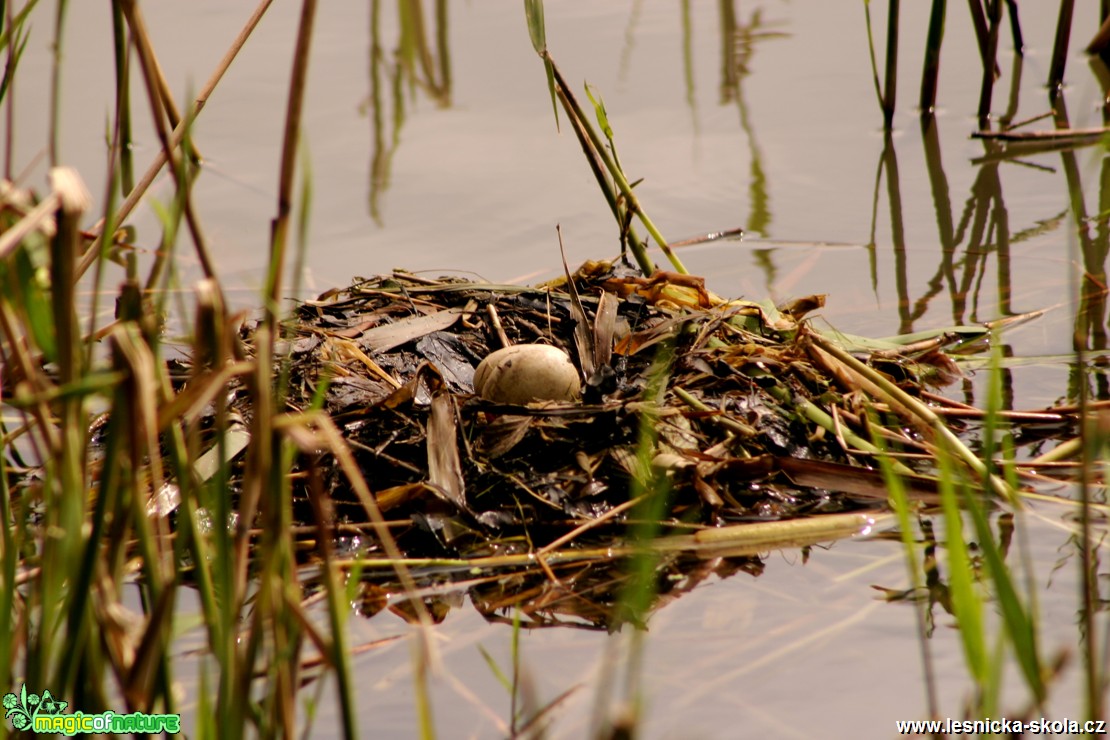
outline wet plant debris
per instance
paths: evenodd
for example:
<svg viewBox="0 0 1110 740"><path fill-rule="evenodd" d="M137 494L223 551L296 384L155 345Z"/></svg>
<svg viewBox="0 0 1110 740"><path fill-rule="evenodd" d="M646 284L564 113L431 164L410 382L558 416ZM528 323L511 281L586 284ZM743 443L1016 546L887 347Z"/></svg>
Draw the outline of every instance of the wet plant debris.
<svg viewBox="0 0 1110 740"><path fill-rule="evenodd" d="M637 511L628 502L643 493L668 496L660 534L679 537L747 523L876 510L885 506L887 494L873 457L875 434L890 451L927 452L933 432L898 396L834 352L831 341L813 332L805 317L823 306L823 296L810 296L779 307L720 299L697 277L661 271L645 278L619 262L587 262L571 277L531 288L402 273L371 277L297 305L276 361L288 374L287 404L306 409L318 398L345 440L406 558L471 559L527 555L559 543L572 550L621 547ZM537 347L573 363L574 389L533 401L500 402L496 392L475 393L475 370L487 356L504 349ZM962 334L875 352L856 362L912 398L959 374L943 347L969 338ZM331 508L332 524L365 525L368 515L339 466L328 464L326 451L313 462ZM923 500L935 497L930 479L909 476L907 486ZM313 516L306 502L296 516L307 523ZM524 381L506 370L514 392ZM376 550L369 535L354 544ZM909 464L896 463L902 473L914 473Z"/></svg>

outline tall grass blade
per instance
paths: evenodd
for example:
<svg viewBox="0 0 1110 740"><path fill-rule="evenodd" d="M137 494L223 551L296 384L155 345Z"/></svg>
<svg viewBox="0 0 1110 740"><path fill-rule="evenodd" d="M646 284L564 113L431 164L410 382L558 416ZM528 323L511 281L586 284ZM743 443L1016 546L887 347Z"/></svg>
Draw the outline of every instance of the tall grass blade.
<svg viewBox="0 0 1110 740"><path fill-rule="evenodd" d="M558 91L560 98L568 108L568 116L591 169L621 231L622 241L622 248L628 243L643 275L651 275L655 270L655 265L640 243L635 231L630 222L630 218L607 168L590 135L588 122L580 115L575 115L573 97L567 96L560 87Z"/></svg>
<svg viewBox="0 0 1110 740"><path fill-rule="evenodd" d="M116 119L113 151L118 152L121 189L124 197L134 189L134 170L132 148L130 92L130 48L122 9L119 0L113 0L112 7L113 49L116 74Z"/></svg>
<svg viewBox="0 0 1110 740"><path fill-rule="evenodd" d="M634 732L642 717L644 698L642 694L644 634L649 611L658 588L656 578L662 554L647 547L660 533L660 523L671 493L668 479L653 468L652 461L656 453L658 434L658 407L669 383L675 357L673 344L668 341L660 345L648 374L648 381L642 396L645 405L641 412L631 497L640 500L630 516L636 523L630 527L629 540L641 549L629 559L628 578L621 592L621 609L615 612L617 622L611 626L617 628L626 623L633 627L625 657L624 697L626 716L617 718L613 732Z"/></svg>
<svg viewBox="0 0 1110 740"><path fill-rule="evenodd" d="M939 482L945 525L950 590L953 612L959 625L959 634L968 669L976 685L979 704L988 691L990 668L982 610L982 600L974 585L971 556L964 538L963 515L956 489L957 481L960 477L952 463L951 453L943 442L938 452ZM966 492L969 488L960 480L959 487Z"/></svg>
<svg viewBox="0 0 1110 740"><path fill-rule="evenodd" d="M4 35L0 37L0 47L9 46L9 54L3 77L0 81L0 101L4 101L15 78L16 71L30 35L29 30L17 25L14 29L14 36L9 36L7 28ZM10 130L6 135L11 138ZM10 160L10 146L9 151L8 159Z"/></svg>
<svg viewBox="0 0 1110 740"><path fill-rule="evenodd" d="M864 0L865 20L866 31L867 35L869 56L875 93L881 110L885 112L886 106L879 74L871 19L870 8L871 0Z"/></svg>
<svg viewBox="0 0 1110 740"><path fill-rule="evenodd" d="M559 117L553 63L548 54L547 49L543 0L524 0L525 15L530 38L535 51L543 60L557 128L559 128Z"/></svg>
<svg viewBox="0 0 1110 740"><path fill-rule="evenodd" d="M20 45L14 39L24 32L25 34L24 24L27 17L37 4L38 0L27 0L26 4L9 20L5 18L5 26L0 34L0 50L9 48L9 45ZM10 74L15 70L7 70L6 74Z"/></svg>
<svg viewBox="0 0 1110 740"><path fill-rule="evenodd" d="M627 208L638 217L656 244L664 253L676 271L688 275L688 271L674 252L639 202L622 170L608 154L596 130L584 117L582 109L556 66L552 63L559 96L568 115L573 115L583 126L593 149L603 162L608 173L612 177Z"/></svg>
<svg viewBox="0 0 1110 740"><path fill-rule="evenodd" d="M919 564L913 523L911 517L911 505L903 479L892 464L892 458L884 454L882 437L874 432L880 425L876 423L870 426L873 431L872 442L880 452L877 457L881 472L890 494L890 503L896 515L909 577L915 593L922 593L926 587L921 575L924 566ZM926 605L922 600L913 600L928 711L931 718L939 719L940 715L930 643L927 638Z"/></svg>
<svg viewBox="0 0 1110 740"><path fill-rule="evenodd" d="M1012 571L1005 563L1004 555L996 541L983 505L979 498L964 490L964 503L972 518L980 546L1008 638L1013 648L1014 656L1038 705L1042 707L1047 695L1047 688L1044 682L1045 677L1037 645L1036 620L1031 597L1028 608L1022 601L1016 588ZM1001 342L995 337L992 341L992 352L983 440L983 453L988 472L993 474L997 432L999 428L999 412L1002 407L1001 363L1002 359Z"/></svg>
<svg viewBox="0 0 1110 740"><path fill-rule="evenodd" d="M50 88L50 112L48 138L48 159L51 166L61 165L59 149L61 90L61 71L64 45L63 41L66 12L69 0L58 0L54 26L53 53Z"/></svg>

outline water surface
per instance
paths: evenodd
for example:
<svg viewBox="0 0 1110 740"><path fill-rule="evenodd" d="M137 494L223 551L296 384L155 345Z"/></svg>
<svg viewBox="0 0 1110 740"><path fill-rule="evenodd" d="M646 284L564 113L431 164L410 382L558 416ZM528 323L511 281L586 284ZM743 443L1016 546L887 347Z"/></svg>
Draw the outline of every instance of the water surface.
<svg viewBox="0 0 1110 740"><path fill-rule="evenodd" d="M1046 314L1006 334L1007 352L1021 359L1060 355L1060 360L1016 366L1006 375L1013 406L1032 409L1076 394L1067 359L1075 340L1091 351L1105 348L1105 306L1075 299L1081 273L1104 281L1107 240L1104 149L1093 147L990 160L974 132L981 68L965 7L950 6L937 112L932 131L923 131L915 108L927 10L923 2L902 7L901 70L893 135L884 135L871 77L862 3L680 3L644 0L630 3L547 2L548 45L568 80L586 80L604 96L621 158L646 209L670 240L742 226L747 236L680 250L683 261L722 295L780 299L827 292L822 321L848 332L885 336L1046 310ZM617 254L617 229L567 126L557 133L546 87L517 3L449 3L440 44L432 4L423 5L430 66L404 66L397 8L390 3L322 3L315 38L303 145L313 194L304 285L307 293L399 267L433 272L466 271L498 282L543 280L561 271L554 225L562 224L570 263ZM870 737L894 734L894 720L924 717L925 703L913 609L883 602L871 584L903 589L908 581L896 543L842 542L825 551L767 553L763 575L714 579L657 612L651 619L644 672L648 737ZM224 279L239 306L257 306L274 210L280 139L297 7L275 3L196 123L195 139L207 165L196 185L196 203ZM510 704L477 650L479 643L507 667L511 631L486 622L463 601L436 631L447 675L435 680L435 722L442 738L501 735ZM99 3L71 3L63 79L61 152L98 194L103 188L104 123L113 107L108 18ZM166 76L181 100L203 83L249 11L248 4L197 0L143 5ZM557 737L579 737L587 726L606 647L629 636L550 628L524 635L524 663L542 702L580 685L554 718ZM1019 121L1049 112L1046 78L1056 14L1050 3L1021 5L1027 47L1020 65L1007 35L1002 41L993 114ZM1046 653L1076 648L1075 580L1060 509L1025 520L1036 564ZM410 650L402 641L355 659L361 728L375 736L412 736L415 731ZM33 185L42 183L49 58L45 26L32 36L17 96L17 162ZM1080 48L1095 29L1096 2L1079 2L1064 95L1072 127L1102 126L1101 87ZM969 688L951 618L937 609L933 646L943 710L955 717ZM383 616L351 622L352 644L406 631L400 619ZM1055 689L1054 717L1080 716L1073 672ZM138 246L153 252L159 239L150 211L137 216ZM134 149L140 171L158 148L152 133L140 129ZM317 722L323 736L335 726L334 705L326 691ZM182 242L181 281L187 286L199 273ZM975 401L977 378L950 389L957 398ZM879 43L885 19L874 3ZM167 199L170 183L162 181L155 194Z"/></svg>

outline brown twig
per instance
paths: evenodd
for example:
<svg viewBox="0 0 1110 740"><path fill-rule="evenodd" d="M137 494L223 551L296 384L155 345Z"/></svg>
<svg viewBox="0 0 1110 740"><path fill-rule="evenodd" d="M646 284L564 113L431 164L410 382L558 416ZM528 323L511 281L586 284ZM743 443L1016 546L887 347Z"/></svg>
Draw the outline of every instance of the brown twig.
<svg viewBox="0 0 1110 740"><path fill-rule="evenodd" d="M193 102L193 119L202 111L211 95L259 22L273 0L260 0L259 4L237 36ZM163 149L157 155L140 180L128 194L115 216L114 223L120 224L130 215L158 175L168 160L166 153ZM86 250L76 270L76 279L80 278L98 258L102 242L105 236L102 231L106 222L102 219L90 229L97 236ZM182 121L173 130L170 141L173 148L179 147L185 133L185 125Z"/></svg>
<svg viewBox="0 0 1110 740"><path fill-rule="evenodd" d="M271 329L271 340L276 339L277 307L281 297L282 273L284 269L288 222L292 207L292 193L294 181L296 150L299 142L301 121L312 35L317 4L316 0L304 0L299 23L290 82L285 121L279 179L277 213L271 224L271 248L266 289L270 305L266 309L267 322Z"/></svg>

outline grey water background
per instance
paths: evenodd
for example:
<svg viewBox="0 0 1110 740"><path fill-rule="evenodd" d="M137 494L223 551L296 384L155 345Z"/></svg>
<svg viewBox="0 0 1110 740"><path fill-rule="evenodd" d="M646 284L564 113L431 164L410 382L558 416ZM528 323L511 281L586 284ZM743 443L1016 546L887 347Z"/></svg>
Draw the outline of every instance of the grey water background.
<svg viewBox="0 0 1110 740"><path fill-rule="evenodd" d="M915 107L928 11L925 2L902 6L901 73L894 134L885 138L871 77L862 2L577 2L547 1L548 46L569 81L587 81L604 96L622 161L648 211L670 240L742 226L747 236L680 250L682 259L720 295L780 299L827 292L821 320L844 331L879 337L1044 310L1046 314L1009 332L1007 388L1016 408L1036 408L1073 394L1070 360L1077 325L1093 351L1104 345L1105 316L1075 298L1081 274L1105 278L1105 249L1083 244L1080 233L1098 241L1104 149L1097 146L1071 152L1080 183L1068 183L1066 153L1046 151L984 162L985 146L971 138L982 70L965 6L949 7L932 162ZM569 128L557 133L541 65L531 48L519 3L447 3L446 48L450 74L428 80L400 69L398 11L393 3L321 3L313 48L303 141L313 194L304 285L305 295L397 267L439 274L462 271L500 282L535 282L561 272L554 226L562 224L570 264L617 254L616 228ZM896 543L841 542L824 551L768 553L764 574L710 582L659 610L651 619L644 672L647 737L873 737L894 735L894 720L925 716L919 652L911 606L883 603L870 585L903 588L908 580ZM275 3L196 122L195 139L206 160L194 198L228 292L239 307L258 306L275 203L280 140L298 7ZM100 3L70 3L63 67L61 158L79 169L100 203L113 90L109 19ZM434 712L440 737L501 736L510 704L477 650L479 643L507 666L510 630L486 623L462 600L435 633L444 658L444 675L434 680ZM251 3L195 0L143 5L161 64L180 102L202 84L251 10ZM554 715L554 737L578 737L586 729L607 644L628 639L572 629L527 632L522 641L524 663L542 699L581 686ZM1076 650L1077 590L1065 510L1041 507L1023 519L1037 567L1045 651ZM411 652L404 640L355 659L361 726L372 737L414 736ZM1016 56L1004 32L993 111L1001 116L1016 99L1015 122L1048 112L1047 75L1057 7L1044 2L1020 6L1027 45L1015 86ZM50 67L49 30L41 26L32 35L15 92L15 155L29 185L42 185ZM1097 2L1079 2L1064 93L1072 127L1101 126L1104 94L1081 49L1097 26ZM943 710L955 717L969 688L951 618L938 611L933 646ZM372 620L351 619L352 644L407 631L401 620L382 614ZM1057 717L1079 715L1074 662L1052 695ZM157 248L157 221L147 210L135 217L140 248ZM140 128L134 150L139 172L157 151L157 138ZM336 718L325 686L316 727L326 737ZM200 274L181 240L180 281L185 288ZM949 390L960 400L975 401L977 377ZM885 17L874 3L880 56ZM153 194L167 200L173 184L162 179ZM424 3L428 38L433 32L432 4ZM977 214L985 218L982 237L974 238ZM136 86L135 110L146 110Z"/></svg>

